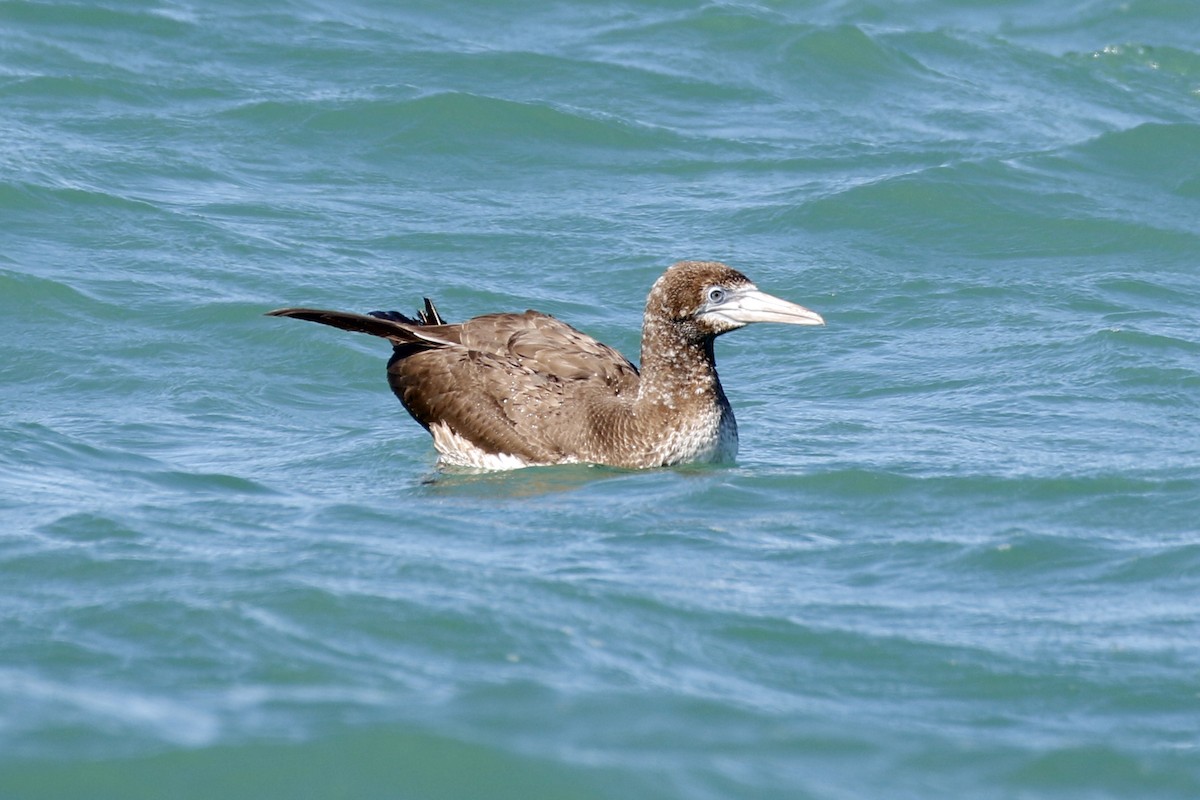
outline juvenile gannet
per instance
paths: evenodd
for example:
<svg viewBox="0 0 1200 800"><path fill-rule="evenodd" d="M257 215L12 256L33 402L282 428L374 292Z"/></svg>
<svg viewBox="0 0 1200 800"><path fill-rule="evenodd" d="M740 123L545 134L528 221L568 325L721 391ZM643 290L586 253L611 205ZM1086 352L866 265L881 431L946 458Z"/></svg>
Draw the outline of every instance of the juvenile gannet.
<svg viewBox="0 0 1200 800"><path fill-rule="evenodd" d="M734 415L716 372L713 345L716 336L758 321L823 326L820 314L760 291L745 275L719 262L683 261L672 266L652 285L643 317L640 370L617 351L551 316L537 312L488 314L448 325L428 299L415 319L396 312L351 313L307 308L284 308L269 312L387 338L395 347L387 369L391 389L415 420L430 432L442 464L491 469L586 462L634 469L734 459L739 441Z"/></svg>

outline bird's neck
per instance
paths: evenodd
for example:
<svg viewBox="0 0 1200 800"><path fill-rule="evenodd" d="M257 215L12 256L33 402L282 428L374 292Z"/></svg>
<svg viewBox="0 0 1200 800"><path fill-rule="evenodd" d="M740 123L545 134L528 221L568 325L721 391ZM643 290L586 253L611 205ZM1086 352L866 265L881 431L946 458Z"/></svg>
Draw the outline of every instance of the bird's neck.
<svg viewBox="0 0 1200 800"><path fill-rule="evenodd" d="M647 411L653 409L659 414L684 416L707 412L715 408L728 409L728 404L717 374L713 349L713 337L696 335L685 328L668 322L649 319L644 322L641 354L640 383L636 406Z"/></svg>
<svg viewBox="0 0 1200 800"><path fill-rule="evenodd" d="M638 442L637 453L631 461L639 466L661 466L682 463L726 461L736 456L737 446L736 422L717 375L713 353L713 338L694 335L694 331L664 323L655 324L648 319L643 328L642 360L638 393L630 409L630 421Z"/></svg>

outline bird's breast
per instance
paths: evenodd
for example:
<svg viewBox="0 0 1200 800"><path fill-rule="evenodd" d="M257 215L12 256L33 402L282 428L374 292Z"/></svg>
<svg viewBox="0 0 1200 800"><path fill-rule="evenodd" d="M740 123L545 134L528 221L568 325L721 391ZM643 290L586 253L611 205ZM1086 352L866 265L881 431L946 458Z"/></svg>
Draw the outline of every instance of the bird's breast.
<svg viewBox="0 0 1200 800"><path fill-rule="evenodd" d="M656 450L659 463L663 465L690 463L714 463L730 461L737 457L738 439L736 421L731 410L727 406L715 405L701 413L692 415L667 430Z"/></svg>

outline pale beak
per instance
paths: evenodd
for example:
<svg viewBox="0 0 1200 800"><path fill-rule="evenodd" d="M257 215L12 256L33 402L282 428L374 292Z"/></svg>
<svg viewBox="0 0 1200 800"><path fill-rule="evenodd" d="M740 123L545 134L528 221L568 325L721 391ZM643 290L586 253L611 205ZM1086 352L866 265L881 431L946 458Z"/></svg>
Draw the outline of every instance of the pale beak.
<svg viewBox="0 0 1200 800"><path fill-rule="evenodd" d="M760 322L772 322L799 325L824 325L825 321L819 314L799 305L765 293L751 285L733 290L721 303L711 305L705 309L705 315L715 317L737 326Z"/></svg>

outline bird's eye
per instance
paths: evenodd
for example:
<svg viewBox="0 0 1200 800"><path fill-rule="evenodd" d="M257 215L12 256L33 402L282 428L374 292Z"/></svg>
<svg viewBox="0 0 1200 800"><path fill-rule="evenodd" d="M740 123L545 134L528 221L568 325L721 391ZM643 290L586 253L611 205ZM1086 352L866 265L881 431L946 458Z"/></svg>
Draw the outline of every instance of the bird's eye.
<svg viewBox="0 0 1200 800"><path fill-rule="evenodd" d="M726 290L720 287L713 287L708 290L707 299L709 303L717 304L723 302L726 297Z"/></svg>

